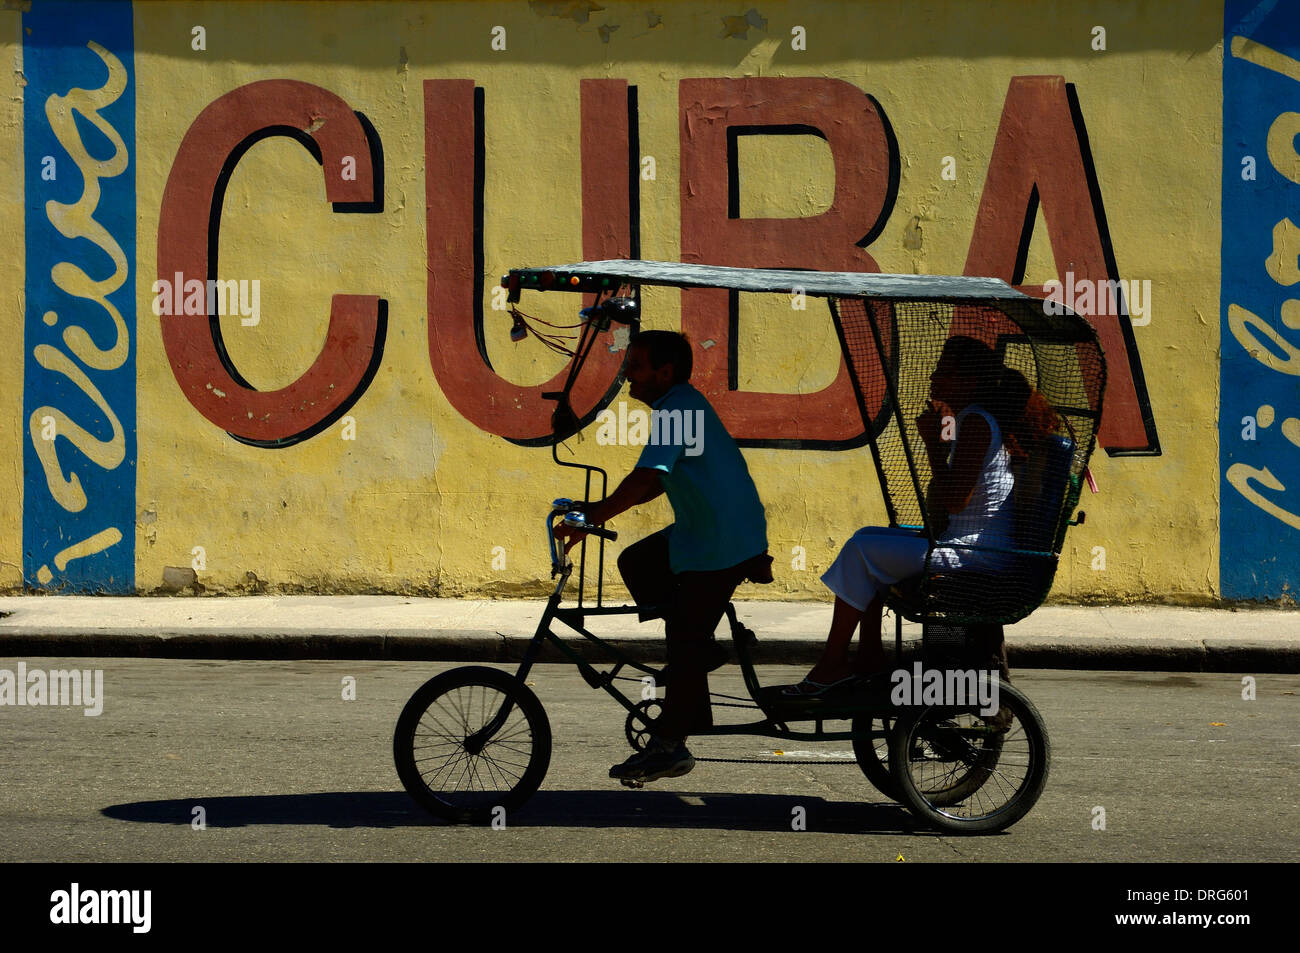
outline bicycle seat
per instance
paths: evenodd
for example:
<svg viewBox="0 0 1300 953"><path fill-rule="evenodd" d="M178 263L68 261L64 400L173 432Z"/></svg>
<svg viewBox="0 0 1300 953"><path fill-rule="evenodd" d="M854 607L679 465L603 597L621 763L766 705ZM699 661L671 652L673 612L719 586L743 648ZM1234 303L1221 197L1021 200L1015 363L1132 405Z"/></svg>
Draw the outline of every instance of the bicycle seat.
<svg viewBox="0 0 1300 953"><path fill-rule="evenodd" d="M953 569L921 574L901 580L890 588L889 593L903 608L920 612L926 595L934 602L935 595L946 595L958 589L965 595L982 595L1008 583L1010 574L977 569ZM944 603L950 599L939 599Z"/></svg>
<svg viewBox="0 0 1300 953"><path fill-rule="evenodd" d="M886 592L888 606L910 621L919 622L928 619L944 619L967 624L1013 624L1030 614L1045 599L1055 573L1057 558L1053 553L1020 552L1007 556L1007 563L995 571L984 568L941 569L899 581Z"/></svg>
<svg viewBox="0 0 1300 953"><path fill-rule="evenodd" d="M757 584L769 584L775 581L772 569L774 558L765 552L754 557L745 563L742 568L745 572L743 579Z"/></svg>

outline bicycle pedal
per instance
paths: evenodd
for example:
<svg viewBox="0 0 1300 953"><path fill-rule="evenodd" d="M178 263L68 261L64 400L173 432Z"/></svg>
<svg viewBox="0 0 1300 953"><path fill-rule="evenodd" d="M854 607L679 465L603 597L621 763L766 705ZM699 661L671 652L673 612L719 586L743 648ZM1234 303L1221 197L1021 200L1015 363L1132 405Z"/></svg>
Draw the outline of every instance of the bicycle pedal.
<svg viewBox="0 0 1300 953"><path fill-rule="evenodd" d="M624 786L629 788L638 789L643 788L645 783L643 780L634 778L624 778L619 781Z"/></svg>

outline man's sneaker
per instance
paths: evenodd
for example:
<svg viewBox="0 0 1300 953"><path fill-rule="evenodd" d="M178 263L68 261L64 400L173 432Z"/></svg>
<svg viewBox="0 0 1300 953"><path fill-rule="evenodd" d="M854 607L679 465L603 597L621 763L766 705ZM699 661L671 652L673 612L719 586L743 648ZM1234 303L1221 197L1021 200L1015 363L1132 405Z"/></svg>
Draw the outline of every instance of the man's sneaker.
<svg viewBox="0 0 1300 953"><path fill-rule="evenodd" d="M631 782L637 785L665 778L680 777L690 772L695 765L695 760L682 741L669 745L654 739L645 750L633 755L621 764L611 767L609 776L625 783Z"/></svg>

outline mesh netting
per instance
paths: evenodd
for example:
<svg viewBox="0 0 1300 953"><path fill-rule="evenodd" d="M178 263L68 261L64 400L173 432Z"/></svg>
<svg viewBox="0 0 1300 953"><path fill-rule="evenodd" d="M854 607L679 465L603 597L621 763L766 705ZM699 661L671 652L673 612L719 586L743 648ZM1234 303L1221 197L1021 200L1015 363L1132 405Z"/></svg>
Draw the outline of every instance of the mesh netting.
<svg viewBox="0 0 1300 953"><path fill-rule="evenodd" d="M1078 499L1084 471L1095 444L1105 382L1105 362L1093 328L1075 314L1052 316L1032 298L962 301L829 298L870 441L891 524L920 532L932 541L927 571L890 604L910 620L941 619L957 624L1010 623L1025 617L1042 602L1050 589L1065 531ZM981 433L990 451L980 455Z"/></svg>

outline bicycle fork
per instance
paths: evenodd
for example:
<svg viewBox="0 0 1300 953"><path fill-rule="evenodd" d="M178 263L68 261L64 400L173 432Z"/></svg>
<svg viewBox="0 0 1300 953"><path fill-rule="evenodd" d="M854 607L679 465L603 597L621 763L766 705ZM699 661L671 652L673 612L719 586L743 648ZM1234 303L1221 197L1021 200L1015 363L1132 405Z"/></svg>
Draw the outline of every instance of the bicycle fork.
<svg viewBox="0 0 1300 953"><path fill-rule="evenodd" d="M554 593L548 601L547 608L527 649L515 676L522 686L526 682L526 678L539 653L542 633L549 632L549 627L561 598L560 593L569 575L569 571L565 571ZM501 707L489 722L480 729L466 738L463 744L465 750L472 755L477 755L505 724L513 708L514 703L511 697L507 696Z"/></svg>

